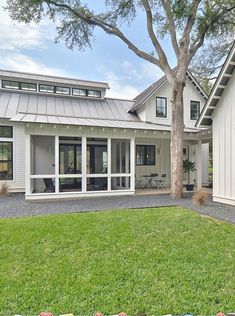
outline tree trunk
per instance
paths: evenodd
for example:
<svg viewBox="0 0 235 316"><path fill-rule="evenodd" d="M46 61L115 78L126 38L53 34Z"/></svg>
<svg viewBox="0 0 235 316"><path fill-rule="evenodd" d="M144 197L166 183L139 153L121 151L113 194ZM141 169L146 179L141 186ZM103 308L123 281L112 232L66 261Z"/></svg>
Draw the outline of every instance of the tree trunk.
<svg viewBox="0 0 235 316"><path fill-rule="evenodd" d="M185 82L181 82L174 80L172 87L172 115L171 138L171 193L172 197L178 199L183 196L183 147L184 125L184 116L183 97L183 93Z"/></svg>

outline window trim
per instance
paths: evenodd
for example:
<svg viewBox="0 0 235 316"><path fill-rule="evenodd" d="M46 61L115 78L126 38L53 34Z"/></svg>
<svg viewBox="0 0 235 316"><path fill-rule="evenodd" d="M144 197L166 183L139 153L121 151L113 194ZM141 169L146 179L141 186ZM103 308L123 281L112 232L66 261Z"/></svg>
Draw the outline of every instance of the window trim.
<svg viewBox="0 0 235 316"><path fill-rule="evenodd" d="M198 116L199 118L200 112L200 101L192 100L190 100L190 120L193 121L197 121L198 118L193 118L192 117L192 102L193 102L197 103L198 107L197 111L198 109Z"/></svg>
<svg viewBox="0 0 235 316"><path fill-rule="evenodd" d="M168 110L167 97L156 96L156 116L157 118L161 118L166 119L168 116ZM164 99L165 101L165 115L163 116L158 115L157 112L157 99Z"/></svg>
<svg viewBox="0 0 235 316"><path fill-rule="evenodd" d="M7 179L2 179L0 176L0 182L5 181L3 182L9 181L13 181L14 179L14 147L13 140L11 141L0 140L0 144L4 143L11 144L11 159L5 160L0 160L0 163L4 163L4 162L8 163L10 161L12 165L12 173L11 178Z"/></svg>
<svg viewBox="0 0 235 316"><path fill-rule="evenodd" d="M136 144L136 166L155 166L156 164L156 146L152 144ZM148 147L154 147L154 152L153 163L146 163L146 159L147 153L146 154L147 148ZM142 163L137 163L137 147L144 147L144 162Z"/></svg>

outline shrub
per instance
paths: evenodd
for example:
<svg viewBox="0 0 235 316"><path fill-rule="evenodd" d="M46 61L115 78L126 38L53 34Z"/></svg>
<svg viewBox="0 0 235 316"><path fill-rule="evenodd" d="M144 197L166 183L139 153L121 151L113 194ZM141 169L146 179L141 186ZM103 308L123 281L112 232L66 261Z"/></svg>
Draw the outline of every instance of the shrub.
<svg viewBox="0 0 235 316"><path fill-rule="evenodd" d="M8 185L5 183L3 183L0 188L0 196L4 196L8 195L9 190L8 189Z"/></svg>
<svg viewBox="0 0 235 316"><path fill-rule="evenodd" d="M205 204L208 198L208 193L204 191L200 190L199 190L195 192L192 199L193 199L193 203L197 205L200 205L201 206Z"/></svg>

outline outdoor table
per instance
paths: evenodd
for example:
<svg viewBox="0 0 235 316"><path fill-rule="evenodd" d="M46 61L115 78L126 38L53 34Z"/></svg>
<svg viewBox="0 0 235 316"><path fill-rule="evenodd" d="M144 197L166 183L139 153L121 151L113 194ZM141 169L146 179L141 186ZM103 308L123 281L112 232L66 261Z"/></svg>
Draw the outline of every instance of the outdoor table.
<svg viewBox="0 0 235 316"><path fill-rule="evenodd" d="M147 183L147 188L154 188L153 181L153 179L157 176L149 175L144 175L141 177L145 178L145 179Z"/></svg>

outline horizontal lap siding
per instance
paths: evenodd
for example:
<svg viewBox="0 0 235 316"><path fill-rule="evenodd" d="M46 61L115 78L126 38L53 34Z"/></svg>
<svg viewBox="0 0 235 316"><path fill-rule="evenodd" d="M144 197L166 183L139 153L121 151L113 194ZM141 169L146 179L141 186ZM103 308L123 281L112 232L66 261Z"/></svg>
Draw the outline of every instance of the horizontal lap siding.
<svg viewBox="0 0 235 316"><path fill-rule="evenodd" d="M7 183L10 192L24 192L25 188L25 129L23 125L19 124L13 124L9 123L9 120L0 120L0 125L11 126L13 126L13 180L7 181L0 181L0 186L2 182L3 183Z"/></svg>
<svg viewBox="0 0 235 316"><path fill-rule="evenodd" d="M235 73L234 73L227 86L222 96L217 105L217 109L213 115L213 177L214 181L213 194L216 197L225 198L235 200L235 166L234 168L235 160L235 89Z"/></svg>

